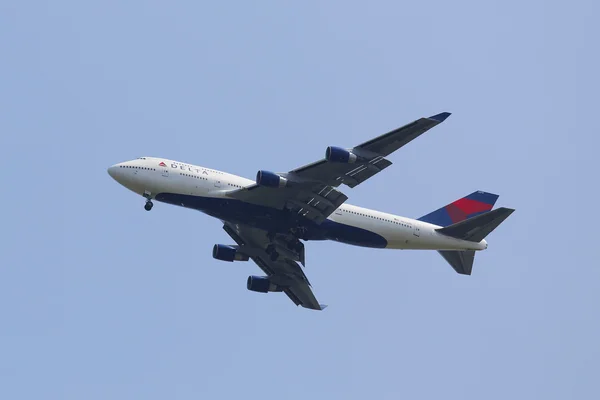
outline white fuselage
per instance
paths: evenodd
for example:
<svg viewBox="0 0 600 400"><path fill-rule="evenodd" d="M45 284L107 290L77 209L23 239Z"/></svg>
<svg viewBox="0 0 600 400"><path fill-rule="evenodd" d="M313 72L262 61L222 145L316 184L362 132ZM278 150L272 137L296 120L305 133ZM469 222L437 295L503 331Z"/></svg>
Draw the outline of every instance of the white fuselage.
<svg viewBox="0 0 600 400"><path fill-rule="evenodd" d="M160 158L143 157L138 159L117 164L108 169L109 174L122 185L135 192L148 198L153 198L162 193L167 193L210 200L228 199L226 193L256 184L254 180L199 166ZM477 243L453 238L437 232L439 226L409 218L347 204L343 204L332 214L328 217L329 221L345 226L358 228L375 234L385 239L385 248L400 249L462 250L483 250L487 248L486 240ZM194 208L182 200L180 206ZM329 239L346 242L343 238L329 237ZM361 245L361 243L353 242L352 244Z"/></svg>

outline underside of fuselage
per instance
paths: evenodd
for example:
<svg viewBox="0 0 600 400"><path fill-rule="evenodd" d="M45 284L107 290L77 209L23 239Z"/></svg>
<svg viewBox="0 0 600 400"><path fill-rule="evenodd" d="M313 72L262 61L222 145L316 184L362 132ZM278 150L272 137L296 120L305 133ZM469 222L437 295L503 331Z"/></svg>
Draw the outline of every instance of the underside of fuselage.
<svg viewBox="0 0 600 400"><path fill-rule="evenodd" d="M156 201L197 210L221 220L236 224L242 224L265 230L274 233L288 234L293 232L304 240L332 240L357 246L377 248L385 248L388 244L386 239L380 235L365 229L340 223L327 219L319 225L295 213L285 210L280 210L232 199L179 194L173 193L160 193L155 196Z"/></svg>

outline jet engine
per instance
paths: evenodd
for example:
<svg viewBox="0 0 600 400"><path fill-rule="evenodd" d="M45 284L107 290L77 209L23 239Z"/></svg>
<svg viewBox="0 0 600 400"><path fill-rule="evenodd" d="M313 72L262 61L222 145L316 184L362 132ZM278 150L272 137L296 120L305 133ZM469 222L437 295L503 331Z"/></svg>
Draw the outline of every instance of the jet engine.
<svg viewBox="0 0 600 400"><path fill-rule="evenodd" d="M287 179L279 175L269 171L260 170L257 172L256 181L257 185L261 186L272 187L285 187L287 183Z"/></svg>
<svg viewBox="0 0 600 400"><path fill-rule="evenodd" d="M358 157L354 154L345 149L338 147L333 146L329 146L326 150L326 154L325 156L326 160L330 162L345 163L355 163Z"/></svg>
<svg viewBox="0 0 600 400"><path fill-rule="evenodd" d="M264 293L271 292L279 292L283 290L282 288L276 285L272 284L268 277L249 276L247 282L247 289L251 291Z"/></svg>
<svg viewBox="0 0 600 400"><path fill-rule="evenodd" d="M220 244L215 244L213 248L213 258L217 259L217 260L233 262L234 261L248 261L249 257L247 255L241 254L238 250L237 246L231 246Z"/></svg>

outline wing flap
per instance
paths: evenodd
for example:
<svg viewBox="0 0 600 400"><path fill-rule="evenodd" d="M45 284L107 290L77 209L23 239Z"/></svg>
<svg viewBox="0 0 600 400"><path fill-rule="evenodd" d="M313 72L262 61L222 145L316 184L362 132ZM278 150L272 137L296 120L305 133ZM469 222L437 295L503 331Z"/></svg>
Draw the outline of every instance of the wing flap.
<svg viewBox="0 0 600 400"><path fill-rule="evenodd" d="M296 304L308 309L319 310L323 309L315 297L308 285L297 284L290 287L284 291L292 301Z"/></svg>
<svg viewBox="0 0 600 400"><path fill-rule="evenodd" d="M298 213L300 215L319 224L322 222L342 204L346 201L348 197L336 189L330 186L321 185L320 190L306 191L300 191L296 198L288 199L287 208Z"/></svg>
<svg viewBox="0 0 600 400"><path fill-rule="evenodd" d="M323 221L348 199L347 196L332 186L324 184L320 182L303 182L301 183L291 183L289 188L273 188L254 185L248 188L232 191L227 193L228 197L251 203L279 209L287 209L319 224Z"/></svg>
<svg viewBox="0 0 600 400"><path fill-rule="evenodd" d="M375 158L364 164L359 165L359 166L342 176L338 178L343 183L347 185L352 188L365 181L389 166L392 165L392 162L380 156Z"/></svg>

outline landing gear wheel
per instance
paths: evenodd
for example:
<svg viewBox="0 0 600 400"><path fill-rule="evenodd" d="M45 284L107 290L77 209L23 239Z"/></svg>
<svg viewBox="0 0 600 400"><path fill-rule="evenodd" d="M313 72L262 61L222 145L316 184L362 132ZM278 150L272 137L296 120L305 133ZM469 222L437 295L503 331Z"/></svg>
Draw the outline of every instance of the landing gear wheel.
<svg viewBox="0 0 600 400"><path fill-rule="evenodd" d="M272 261L276 261L278 259L279 255L279 253L275 250L275 246L271 245L269 245L266 249L266 251Z"/></svg>
<svg viewBox="0 0 600 400"><path fill-rule="evenodd" d="M146 211L150 211L152 209L153 205L154 204L150 201L147 201L144 207L144 208Z"/></svg>
<svg viewBox="0 0 600 400"><path fill-rule="evenodd" d="M279 257L279 253L275 251L274 251L270 253L270 257L271 261L277 261L277 260Z"/></svg>

